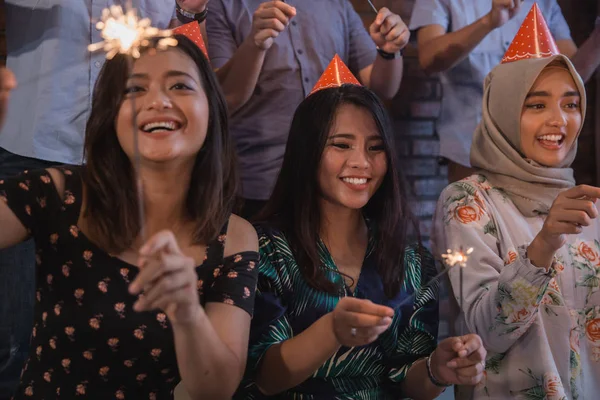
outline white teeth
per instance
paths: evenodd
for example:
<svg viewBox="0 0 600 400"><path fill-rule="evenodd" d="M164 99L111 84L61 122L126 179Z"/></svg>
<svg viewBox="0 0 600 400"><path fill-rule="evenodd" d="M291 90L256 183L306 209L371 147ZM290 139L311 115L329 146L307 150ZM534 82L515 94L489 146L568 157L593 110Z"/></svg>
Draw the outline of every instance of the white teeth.
<svg viewBox="0 0 600 400"><path fill-rule="evenodd" d="M365 178L342 178L343 181L351 184L358 185L366 184L367 183L367 179Z"/></svg>
<svg viewBox="0 0 600 400"><path fill-rule="evenodd" d="M160 130L175 130L177 127L177 123L173 121L162 121L158 122L154 122L146 124L141 128L146 132Z"/></svg>
<svg viewBox="0 0 600 400"><path fill-rule="evenodd" d="M538 138L540 140L549 141L553 141L557 142L561 140L564 137L561 135L545 135Z"/></svg>

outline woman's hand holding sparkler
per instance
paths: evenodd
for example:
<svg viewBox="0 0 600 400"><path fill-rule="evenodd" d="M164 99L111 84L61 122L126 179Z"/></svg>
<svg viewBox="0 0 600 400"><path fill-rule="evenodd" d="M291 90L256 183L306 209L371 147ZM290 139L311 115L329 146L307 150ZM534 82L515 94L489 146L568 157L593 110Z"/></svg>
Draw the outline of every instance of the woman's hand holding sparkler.
<svg viewBox="0 0 600 400"><path fill-rule="evenodd" d="M527 256L536 267L550 269L556 251L566 244L568 234L578 234L582 232L584 226L589 226L599 215L594 202L600 198L600 188L584 185L580 185L563 192L557 196L549 211L542 228L527 249Z"/></svg>
<svg viewBox="0 0 600 400"><path fill-rule="evenodd" d="M338 303L333 312L333 329L337 340L341 345L349 347L366 345L375 341L382 333L388 329L392 321L394 314L394 310L386 306L378 305L368 300L349 297L343 297Z"/></svg>
<svg viewBox="0 0 600 400"><path fill-rule="evenodd" d="M143 294L134 305L134 311L149 311L158 309L163 310L173 325L180 325L191 324L195 322L195 318L203 312L199 299L197 289L197 283L198 277L196 272L194 259L186 256L182 253L172 232L168 231L161 231L150 238L140 250L140 272L130 286L130 294Z"/></svg>
<svg viewBox="0 0 600 400"><path fill-rule="evenodd" d="M2 127L6 113L6 112L11 91L16 88L17 84L16 78L12 72L8 68L1 67L0 70L0 128Z"/></svg>
<svg viewBox="0 0 600 400"><path fill-rule="evenodd" d="M436 379L447 384L470 385L474 385L480 382L483 377L483 373L485 369L485 361L487 353L483 346L481 338L475 334L468 334L460 337L451 337L441 341L436 349L430 356L431 372Z"/></svg>

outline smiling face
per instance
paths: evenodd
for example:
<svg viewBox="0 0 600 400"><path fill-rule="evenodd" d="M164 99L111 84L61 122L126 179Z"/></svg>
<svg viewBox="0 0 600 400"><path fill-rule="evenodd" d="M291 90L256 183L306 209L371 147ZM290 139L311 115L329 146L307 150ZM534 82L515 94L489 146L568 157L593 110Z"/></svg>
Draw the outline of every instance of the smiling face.
<svg viewBox="0 0 600 400"><path fill-rule="evenodd" d="M140 154L143 162L161 162L189 160L193 161L203 145L206 138L209 116L208 101L202 86L197 66L192 59L180 50L173 48L152 54L148 52L134 63L132 77L128 80L125 95L116 119L116 129L119 142L128 157L132 159L134 154L133 117L132 105L135 107L136 125L138 132Z"/></svg>
<svg viewBox="0 0 600 400"><path fill-rule="evenodd" d="M521 149L525 157L547 167L558 167L563 164L576 140L582 123L582 115L580 105L580 95L577 87L569 71L563 66L550 65L543 70L528 93L523 106L520 124Z"/></svg>
<svg viewBox="0 0 600 400"><path fill-rule="evenodd" d="M322 155L318 173L318 181L322 196L327 202L351 209L360 209L365 206L380 186L387 171L387 158L383 141L373 118L369 112L363 108L348 104L344 104L337 110L334 123L330 132Z"/></svg>

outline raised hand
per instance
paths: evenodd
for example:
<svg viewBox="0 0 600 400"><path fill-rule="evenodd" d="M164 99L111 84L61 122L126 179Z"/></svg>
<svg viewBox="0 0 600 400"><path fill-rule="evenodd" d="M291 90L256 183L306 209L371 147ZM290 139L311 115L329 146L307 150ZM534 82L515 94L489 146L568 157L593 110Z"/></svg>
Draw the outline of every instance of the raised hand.
<svg viewBox="0 0 600 400"><path fill-rule="evenodd" d="M255 45L262 50L266 50L270 48L273 43L275 38L287 27L290 21L296 14L296 9L282 1L269 1L260 4L260 5L253 15L251 35Z"/></svg>
<svg viewBox="0 0 600 400"><path fill-rule="evenodd" d="M334 333L338 341L341 345L349 347L366 345L376 340L381 333L388 329L392 321L394 314L394 310L388 307L375 304L369 300L353 298L354 297L344 297L338 303L333 312Z"/></svg>
<svg viewBox="0 0 600 400"><path fill-rule="evenodd" d="M191 13L200 13L204 11L208 4L209 0L176 0L180 7L185 10Z"/></svg>
<svg viewBox="0 0 600 400"><path fill-rule="evenodd" d="M140 250L140 272L129 287L130 294L142 294L134 305L134 310L139 312L159 309L163 310L173 325L182 325L193 322L195 318L201 310L197 289L197 276L194 259L186 256L182 253L172 232L168 231L161 231L150 238Z"/></svg>
<svg viewBox="0 0 600 400"><path fill-rule="evenodd" d="M464 336L447 338L441 342L431 356L431 372L436 379L447 384L470 385L475 385L481 381L485 367L485 361L487 353L479 336L475 334L469 334Z"/></svg>
<svg viewBox="0 0 600 400"><path fill-rule="evenodd" d="M578 234L582 232L584 226L589 226L598 216L598 211L595 205L595 201L600 197L600 188L584 185L580 185L563 192L559 194L553 203L541 229L528 248L528 256L534 265L548 268L554 255L566 242L568 234Z"/></svg>
<svg viewBox="0 0 600 400"><path fill-rule="evenodd" d="M0 70L0 128L2 127L6 113L6 111L11 91L16 88L17 84L16 78L12 72L8 68L1 67Z"/></svg>
<svg viewBox="0 0 600 400"><path fill-rule="evenodd" d="M492 9L487 15L488 20L492 28L494 29L502 26L516 15L520 9L521 5L523 4L524 0L492 0Z"/></svg>
<svg viewBox="0 0 600 400"><path fill-rule="evenodd" d="M382 50L389 53L395 53L404 48L408 42L410 37L410 31L399 15L392 13L388 8L384 7L379 10L379 11L373 23L370 25L369 30L371 37L377 46Z"/></svg>

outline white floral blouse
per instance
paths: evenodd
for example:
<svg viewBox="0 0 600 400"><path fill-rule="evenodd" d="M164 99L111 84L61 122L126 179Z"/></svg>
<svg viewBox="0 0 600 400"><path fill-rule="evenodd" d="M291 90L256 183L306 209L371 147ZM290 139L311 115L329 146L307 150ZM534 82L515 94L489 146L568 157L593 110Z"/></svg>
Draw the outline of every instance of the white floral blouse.
<svg viewBox="0 0 600 400"><path fill-rule="evenodd" d="M477 387L459 387L458 399L600 399L600 221L596 220L579 235L569 235L567 244L557 252L553 266L549 272L534 266L526 257L526 248L543 226L544 216L525 218L501 189L492 187L483 175L474 175L445 188L438 202L434 226L434 246L436 253L461 247L475 248L463 270L463 312L454 314L454 328L460 333L474 332L480 335L488 351L484 380ZM448 274L456 304L460 304L460 267L454 267Z"/></svg>

